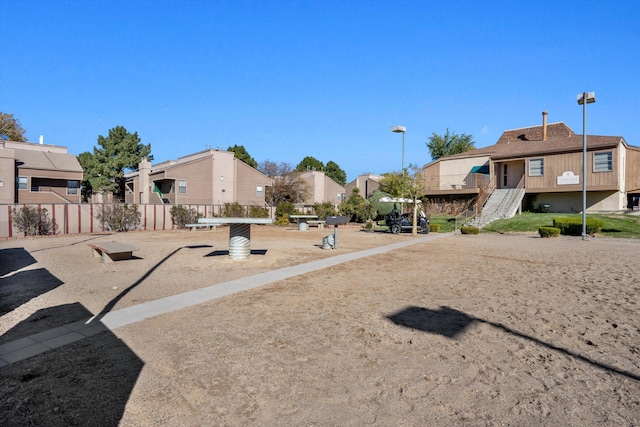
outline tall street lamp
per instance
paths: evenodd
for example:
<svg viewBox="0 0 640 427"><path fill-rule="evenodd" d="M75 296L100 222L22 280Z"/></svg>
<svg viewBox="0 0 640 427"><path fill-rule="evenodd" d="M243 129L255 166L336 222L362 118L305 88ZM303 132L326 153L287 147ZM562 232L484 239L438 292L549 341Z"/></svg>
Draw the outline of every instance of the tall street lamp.
<svg viewBox="0 0 640 427"><path fill-rule="evenodd" d="M401 198L404 198L405 173L404 168L404 144L405 140L406 128L405 126L393 126L392 128L391 126L391 131L395 133L402 133L402 177L401 194Z"/></svg>
<svg viewBox="0 0 640 427"><path fill-rule="evenodd" d="M595 103L595 92L585 92L577 95L577 100L578 104L583 106L583 166L582 170L583 180L583 196L582 219L582 240L586 240L586 212L587 204L586 200L587 194L587 145L586 122L586 110L587 104Z"/></svg>

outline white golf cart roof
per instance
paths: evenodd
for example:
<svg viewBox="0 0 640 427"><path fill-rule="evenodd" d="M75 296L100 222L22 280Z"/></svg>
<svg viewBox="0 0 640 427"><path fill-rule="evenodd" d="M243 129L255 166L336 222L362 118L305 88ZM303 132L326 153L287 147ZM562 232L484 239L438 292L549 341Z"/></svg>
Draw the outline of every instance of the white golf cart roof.
<svg viewBox="0 0 640 427"><path fill-rule="evenodd" d="M404 203L413 203L413 199L403 198L394 198L386 196L379 199L379 202L383 202ZM422 203L420 199L417 199L417 204L418 204Z"/></svg>

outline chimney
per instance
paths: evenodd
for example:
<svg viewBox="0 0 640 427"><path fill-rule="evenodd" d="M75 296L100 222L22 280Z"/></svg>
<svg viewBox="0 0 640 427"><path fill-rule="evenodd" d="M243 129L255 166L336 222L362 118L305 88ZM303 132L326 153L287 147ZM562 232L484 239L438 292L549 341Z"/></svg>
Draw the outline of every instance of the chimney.
<svg viewBox="0 0 640 427"><path fill-rule="evenodd" d="M547 137L547 116L548 112L547 111L543 111L542 113L543 119L542 129L543 133L542 138L543 141L546 141Z"/></svg>

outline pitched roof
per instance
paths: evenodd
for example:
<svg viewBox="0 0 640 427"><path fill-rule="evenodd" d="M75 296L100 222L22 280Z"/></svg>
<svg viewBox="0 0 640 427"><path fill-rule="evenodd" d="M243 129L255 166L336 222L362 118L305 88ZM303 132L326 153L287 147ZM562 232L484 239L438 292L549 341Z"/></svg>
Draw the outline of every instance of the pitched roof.
<svg viewBox="0 0 640 427"><path fill-rule="evenodd" d="M71 154L46 151L39 151L20 149L15 149L15 156L18 168L26 168L42 170L52 170L70 172L83 172L83 169L75 156Z"/></svg>
<svg viewBox="0 0 640 427"><path fill-rule="evenodd" d="M583 150L583 136L576 134L563 122L547 125L547 139L543 140L543 125L504 131L496 144L443 158L448 159L475 157L488 154L492 159L504 159L566 152L579 151ZM614 147L622 141L624 144L624 139L620 136L604 136L588 135L587 140L588 149L601 149Z"/></svg>

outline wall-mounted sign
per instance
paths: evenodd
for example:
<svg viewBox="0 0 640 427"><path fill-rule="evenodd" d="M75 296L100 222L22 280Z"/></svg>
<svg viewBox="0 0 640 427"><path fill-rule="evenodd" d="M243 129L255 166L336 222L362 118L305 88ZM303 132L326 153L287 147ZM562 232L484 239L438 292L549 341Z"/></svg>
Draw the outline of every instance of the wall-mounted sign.
<svg viewBox="0 0 640 427"><path fill-rule="evenodd" d="M576 176L572 171L566 171L562 173L562 175L557 177L557 185L566 185L579 184L580 182L580 176Z"/></svg>

